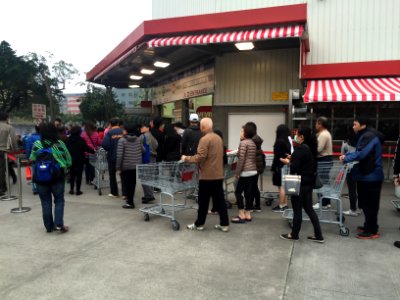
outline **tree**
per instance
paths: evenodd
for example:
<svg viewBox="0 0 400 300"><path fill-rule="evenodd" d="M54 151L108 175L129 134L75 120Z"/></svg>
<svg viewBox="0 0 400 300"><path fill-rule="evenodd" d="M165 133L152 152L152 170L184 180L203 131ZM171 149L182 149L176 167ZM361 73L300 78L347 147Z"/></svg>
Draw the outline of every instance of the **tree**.
<svg viewBox="0 0 400 300"><path fill-rule="evenodd" d="M34 64L30 61L26 61L23 57L18 57L15 52L5 40L0 43L0 110L3 111L10 112L24 106L27 102L33 91L37 88L35 78L37 71Z"/></svg>
<svg viewBox="0 0 400 300"><path fill-rule="evenodd" d="M113 116L121 116L123 113L123 107L115 98L115 96L111 89L112 88L100 88L93 85L88 85L86 93L81 98L81 103L79 107L84 120L89 120L97 122L103 127Z"/></svg>

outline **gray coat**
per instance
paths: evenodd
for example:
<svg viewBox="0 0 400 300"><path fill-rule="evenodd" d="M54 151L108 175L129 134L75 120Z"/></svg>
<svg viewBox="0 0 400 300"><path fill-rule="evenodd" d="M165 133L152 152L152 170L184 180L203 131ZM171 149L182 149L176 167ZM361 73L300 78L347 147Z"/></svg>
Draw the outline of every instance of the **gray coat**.
<svg viewBox="0 0 400 300"><path fill-rule="evenodd" d="M14 151L18 148L16 135L15 134L14 128L8 124L4 121L0 121L0 151Z"/></svg>

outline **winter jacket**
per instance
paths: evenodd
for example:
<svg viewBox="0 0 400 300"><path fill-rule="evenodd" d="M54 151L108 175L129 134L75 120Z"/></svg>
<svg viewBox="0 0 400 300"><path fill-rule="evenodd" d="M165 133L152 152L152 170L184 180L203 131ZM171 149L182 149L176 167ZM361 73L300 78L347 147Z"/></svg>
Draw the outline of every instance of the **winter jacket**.
<svg viewBox="0 0 400 300"><path fill-rule="evenodd" d="M257 151L256 154L256 167L259 174L263 173L265 169L266 164L265 159L265 154L263 153L262 146L263 140L260 136L256 135L252 138L252 139L256 146Z"/></svg>
<svg viewBox="0 0 400 300"><path fill-rule="evenodd" d="M142 164L142 154L144 150L139 138L135 135L125 135L124 137L118 140L117 150L116 157L116 170L121 171L130 170L134 170L138 164Z"/></svg>
<svg viewBox="0 0 400 300"><path fill-rule="evenodd" d="M164 147L164 160L167 161L179 161L181 156L181 150L180 152L181 144L181 137L178 133L167 136L166 137Z"/></svg>
<svg viewBox="0 0 400 300"><path fill-rule="evenodd" d="M185 130L182 139L182 154L185 155L193 155L197 153L197 150L199 142L202 136L202 134L199 127L197 126L191 126Z"/></svg>
<svg viewBox="0 0 400 300"><path fill-rule="evenodd" d="M291 149L289 140L287 140L277 139L273 147L274 152L274 156L271 168L272 173L273 172L279 172L281 168L282 168L284 164L280 161L280 158L286 158L288 154L292 153L291 152Z"/></svg>
<svg viewBox="0 0 400 300"><path fill-rule="evenodd" d="M73 164L74 163L83 163L85 159L85 152L92 153L96 152L93 149L86 145L85 140L79 135L72 135L67 139L66 144L67 148L71 156Z"/></svg>
<svg viewBox="0 0 400 300"><path fill-rule="evenodd" d="M370 182L383 181L384 178L382 162L382 151L383 135L372 128L369 127L359 132L355 152L347 153L345 156L344 163L350 163L348 162L359 161L353 168L352 172L353 176L356 181L363 181Z"/></svg>
<svg viewBox="0 0 400 300"><path fill-rule="evenodd" d="M240 176L241 172L252 171L257 171L256 162L256 146L254 142L250 139L245 139L240 142L240 143L237 155L238 159L237 167L235 172L236 176Z"/></svg>
<svg viewBox="0 0 400 300"><path fill-rule="evenodd" d="M301 144L296 147L291 157L290 170L290 174L301 175L301 186L314 186L315 184L316 164L316 160L309 146L305 144Z"/></svg>
<svg viewBox="0 0 400 300"><path fill-rule="evenodd" d="M119 126L118 128L117 126L110 129L105 136L102 143L102 147L107 151L107 160L110 162L115 163L117 158L116 156L118 141L122 136L123 138L123 131Z"/></svg>
<svg viewBox="0 0 400 300"><path fill-rule="evenodd" d="M25 141L25 147L26 155L27 159L29 159L32 149L33 146L36 141L41 139L41 137L39 133L32 133Z"/></svg>
<svg viewBox="0 0 400 300"><path fill-rule="evenodd" d="M0 151L6 151L4 150L11 151L9 150L14 151L18 148L16 135L15 134L14 128L4 121L0 121Z"/></svg>
<svg viewBox="0 0 400 300"><path fill-rule="evenodd" d="M162 161L163 157L164 150L165 136L163 132L158 129L153 128L151 131L151 133L153 136L157 141L158 145L157 150L156 161L158 162Z"/></svg>
<svg viewBox="0 0 400 300"><path fill-rule="evenodd" d="M140 136L140 140L143 145L144 143L144 135L146 138L146 144L148 144L150 148L150 154L155 157L157 156L158 141L157 143L157 141L151 133L152 132L146 132Z"/></svg>
<svg viewBox="0 0 400 300"><path fill-rule="evenodd" d="M101 144L101 141L97 132L94 132L89 136L87 132L85 131L83 131L81 135L88 147L92 148L93 150L97 150Z"/></svg>

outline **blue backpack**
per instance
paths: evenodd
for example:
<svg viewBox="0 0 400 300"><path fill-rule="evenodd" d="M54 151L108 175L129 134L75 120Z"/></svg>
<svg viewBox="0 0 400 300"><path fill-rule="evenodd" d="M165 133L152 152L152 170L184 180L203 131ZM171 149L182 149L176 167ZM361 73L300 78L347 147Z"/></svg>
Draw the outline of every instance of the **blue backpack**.
<svg viewBox="0 0 400 300"><path fill-rule="evenodd" d="M37 154L36 159L33 166L33 182L44 185L50 184L56 181L61 177L62 173L61 167L53 155L52 148L53 143L51 145L42 149L38 150ZM44 145L43 141L41 145Z"/></svg>
<svg viewBox="0 0 400 300"><path fill-rule="evenodd" d="M143 135L144 139L143 141L143 145L145 149L145 151L142 155L142 161L145 165L146 164L150 163L150 148L149 143L148 145L146 141L146 137L147 136Z"/></svg>

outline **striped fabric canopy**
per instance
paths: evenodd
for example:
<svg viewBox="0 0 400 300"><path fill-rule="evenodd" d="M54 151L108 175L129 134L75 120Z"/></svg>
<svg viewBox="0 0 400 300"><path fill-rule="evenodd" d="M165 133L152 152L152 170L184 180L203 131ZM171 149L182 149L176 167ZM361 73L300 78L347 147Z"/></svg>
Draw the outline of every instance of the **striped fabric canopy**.
<svg viewBox="0 0 400 300"><path fill-rule="evenodd" d="M239 31L227 32L212 33L193 35L158 38L155 38L147 42L149 48L159 47L193 45L203 45L215 43L245 42L251 41L272 39L281 38L301 37L305 28L301 25L291 25L289 26L285 26L262 29L256 29Z"/></svg>
<svg viewBox="0 0 400 300"><path fill-rule="evenodd" d="M395 77L391 78L370 78L348 79L312 80L308 82L307 89L304 98L304 102L310 103L315 102L355 102L378 101L400 101L400 77Z"/></svg>

